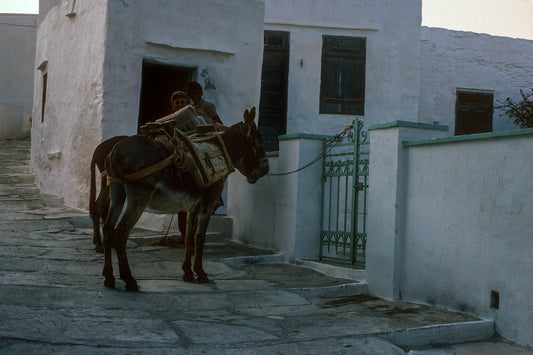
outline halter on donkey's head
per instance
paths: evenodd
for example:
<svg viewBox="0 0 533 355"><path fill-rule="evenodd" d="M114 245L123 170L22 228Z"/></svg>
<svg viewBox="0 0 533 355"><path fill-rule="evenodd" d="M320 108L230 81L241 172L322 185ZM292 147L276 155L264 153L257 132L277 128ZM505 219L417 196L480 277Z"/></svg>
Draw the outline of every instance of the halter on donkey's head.
<svg viewBox="0 0 533 355"><path fill-rule="evenodd" d="M254 106L250 111L245 110L244 115L244 121L231 126L232 129L242 134L245 138L241 143L239 159L240 157L241 163L235 166L246 176L249 183L253 184L261 177L267 174L269 170L268 161L263 147L263 143L261 135L254 121L256 111Z"/></svg>

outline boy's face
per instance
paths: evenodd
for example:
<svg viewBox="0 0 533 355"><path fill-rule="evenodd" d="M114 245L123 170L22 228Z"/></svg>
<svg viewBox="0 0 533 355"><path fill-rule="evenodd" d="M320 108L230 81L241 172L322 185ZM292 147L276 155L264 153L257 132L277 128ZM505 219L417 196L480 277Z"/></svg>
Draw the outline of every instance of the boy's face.
<svg viewBox="0 0 533 355"><path fill-rule="evenodd" d="M183 97L178 97L172 101L171 107L173 111L176 111L188 105L187 99Z"/></svg>
<svg viewBox="0 0 533 355"><path fill-rule="evenodd" d="M192 101L196 104L200 101L202 96L202 92L200 90L196 89L193 89L189 90L188 94Z"/></svg>

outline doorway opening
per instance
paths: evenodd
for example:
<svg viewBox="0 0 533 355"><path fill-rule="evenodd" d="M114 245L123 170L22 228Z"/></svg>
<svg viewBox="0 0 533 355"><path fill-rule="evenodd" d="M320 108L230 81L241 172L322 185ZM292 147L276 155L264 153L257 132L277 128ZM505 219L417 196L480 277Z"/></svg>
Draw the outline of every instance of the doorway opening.
<svg viewBox="0 0 533 355"><path fill-rule="evenodd" d="M178 91L186 91L188 83L192 80L192 76L195 69L188 67L182 67L159 63L155 61L144 59L142 65L142 75L140 101L138 124L139 127L149 122L154 121L171 113L170 98L173 92Z"/></svg>

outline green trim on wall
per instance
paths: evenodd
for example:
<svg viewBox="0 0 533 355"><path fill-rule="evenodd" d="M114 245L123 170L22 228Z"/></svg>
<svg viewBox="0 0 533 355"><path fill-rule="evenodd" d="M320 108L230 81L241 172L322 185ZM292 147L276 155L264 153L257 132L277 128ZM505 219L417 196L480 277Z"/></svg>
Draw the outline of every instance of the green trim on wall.
<svg viewBox="0 0 533 355"><path fill-rule="evenodd" d="M279 155L279 151L271 151L269 152L265 152L266 156L269 157L278 157Z"/></svg>
<svg viewBox="0 0 533 355"><path fill-rule="evenodd" d="M404 141L403 144L405 146L418 146L423 145L444 143L463 142L490 139L502 138L523 136L526 135L533 135L533 128L526 129L521 129L505 131L494 132L488 133L481 133L468 135L454 136L450 137L436 138L422 140Z"/></svg>
<svg viewBox="0 0 533 355"><path fill-rule="evenodd" d="M449 129L449 127L445 125L434 124L422 123L407 121L403 121L399 120L390 122L371 125L368 128L369 132L371 130L385 129L398 127L415 128L430 130L445 131L447 132Z"/></svg>
<svg viewBox="0 0 533 355"><path fill-rule="evenodd" d="M282 140L300 139L319 140L325 140L331 137L330 136L313 134L299 133L293 133L295 134L281 135L277 138L281 141Z"/></svg>

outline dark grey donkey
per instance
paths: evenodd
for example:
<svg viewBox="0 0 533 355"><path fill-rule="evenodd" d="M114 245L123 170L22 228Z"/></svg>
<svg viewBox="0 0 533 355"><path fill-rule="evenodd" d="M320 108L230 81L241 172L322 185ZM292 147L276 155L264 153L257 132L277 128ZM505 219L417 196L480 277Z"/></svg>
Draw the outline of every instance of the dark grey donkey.
<svg viewBox="0 0 533 355"><path fill-rule="evenodd" d="M183 211L188 212L185 242L185 254L182 266L184 273L183 280L187 282L195 282L194 272L198 283L210 282L203 268L202 259L206 230L216 202L223 189L224 179L203 188L199 188L190 172L171 164L145 177L131 179L139 172L161 163L172 155L171 150L161 143L143 136L133 136L119 142L105 161L110 183L110 211L103 227L104 239L104 265L102 274L105 278L104 285L111 288L115 287L112 263L112 248L116 249L120 278L125 281L127 290L138 291L138 284L131 274L126 251L126 243L131 230L137 222L146 207L154 210L172 213ZM221 136L233 165L237 169L246 177L248 182L252 184L268 173L268 162L264 150L261 136L254 122L255 108L250 111L246 110L244 114L244 121L231 127L223 127ZM125 211L121 214L126 198L127 202ZM194 251L194 264L190 263Z"/></svg>

